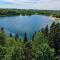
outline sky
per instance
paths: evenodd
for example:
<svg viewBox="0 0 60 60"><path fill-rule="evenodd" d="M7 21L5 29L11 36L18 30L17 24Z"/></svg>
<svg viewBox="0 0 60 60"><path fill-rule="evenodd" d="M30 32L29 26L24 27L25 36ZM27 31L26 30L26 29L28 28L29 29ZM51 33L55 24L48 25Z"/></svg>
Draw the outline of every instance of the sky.
<svg viewBox="0 0 60 60"><path fill-rule="evenodd" d="M47 10L60 10L60 0L0 0L0 8L11 8L24 9L34 9Z"/></svg>

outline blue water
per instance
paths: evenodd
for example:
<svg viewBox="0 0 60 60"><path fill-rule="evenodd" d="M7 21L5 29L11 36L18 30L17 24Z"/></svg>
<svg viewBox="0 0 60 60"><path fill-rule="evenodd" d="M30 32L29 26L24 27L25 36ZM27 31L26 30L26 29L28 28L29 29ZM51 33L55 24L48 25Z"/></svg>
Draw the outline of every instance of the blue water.
<svg viewBox="0 0 60 60"><path fill-rule="evenodd" d="M51 19L50 20L48 16L37 15L34 15L30 16L18 16L4 17L0 17L0 27L4 27L7 32L7 33L11 33L10 32L14 34L17 33L21 36L19 37L23 37L24 36L24 32L27 32L28 38L31 38L33 33L40 30L42 28L46 26L47 25L49 25L50 26L53 21Z"/></svg>

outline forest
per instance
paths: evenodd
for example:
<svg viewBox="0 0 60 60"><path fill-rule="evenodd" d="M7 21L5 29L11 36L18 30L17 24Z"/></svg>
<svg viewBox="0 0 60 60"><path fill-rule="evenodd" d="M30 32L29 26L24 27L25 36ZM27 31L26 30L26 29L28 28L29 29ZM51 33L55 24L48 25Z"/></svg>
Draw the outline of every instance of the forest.
<svg viewBox="0 0 60 60"><path fill-rule="evenodd" d="M18 34L12 35L12 33L11 33L8 35L6 34L3 27L0 28L0 60L57 60L60 58L57 56L60 56L60 24L58 23L53 22L50 27L51 28L48 28L48 24L45 28L43 28L39 31L34 33L31 40L28 40L27 33L25 32L24 37L25 38L21 39Z"/></svg>
<svg viewBox="0 0 60 60"><path fill-rule="evenodd" d="M26 9L27 10L23 9L0 9L0 16L13 16L24 15L22 16L29 15L27 16L36 15L42 15L51 16L55 17L60 18L60 11L58 10L38 10Z"/></svg>

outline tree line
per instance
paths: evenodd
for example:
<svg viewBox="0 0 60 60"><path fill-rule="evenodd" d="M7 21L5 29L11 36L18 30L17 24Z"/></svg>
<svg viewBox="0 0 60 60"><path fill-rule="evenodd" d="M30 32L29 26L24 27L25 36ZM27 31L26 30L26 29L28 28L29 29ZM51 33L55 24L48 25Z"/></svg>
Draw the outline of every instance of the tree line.
<svg viewBox="0 0 60 60"><path fill-rule="evenodd" d="M22 16L29 15L27 16L36 15L42 15L51 16L55 17L60 18L60 11L58 10L59 11L55 10L39 10L27 9L28 10L24 9L0 9L0 16L13 16L24 15Z"/></svg>

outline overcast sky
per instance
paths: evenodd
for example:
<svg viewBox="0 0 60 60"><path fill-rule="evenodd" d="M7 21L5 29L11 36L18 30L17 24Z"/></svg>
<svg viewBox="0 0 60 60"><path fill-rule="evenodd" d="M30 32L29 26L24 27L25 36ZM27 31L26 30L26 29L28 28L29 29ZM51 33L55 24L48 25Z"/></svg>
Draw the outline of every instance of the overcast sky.
<svg viewBox="0 0 60 60"><path fill-rule="evenodd" d="M38 9L51 10L60 10L60 0L0 0L0 8L18 8L23 9L21 8L26 9Z"/></svg>

